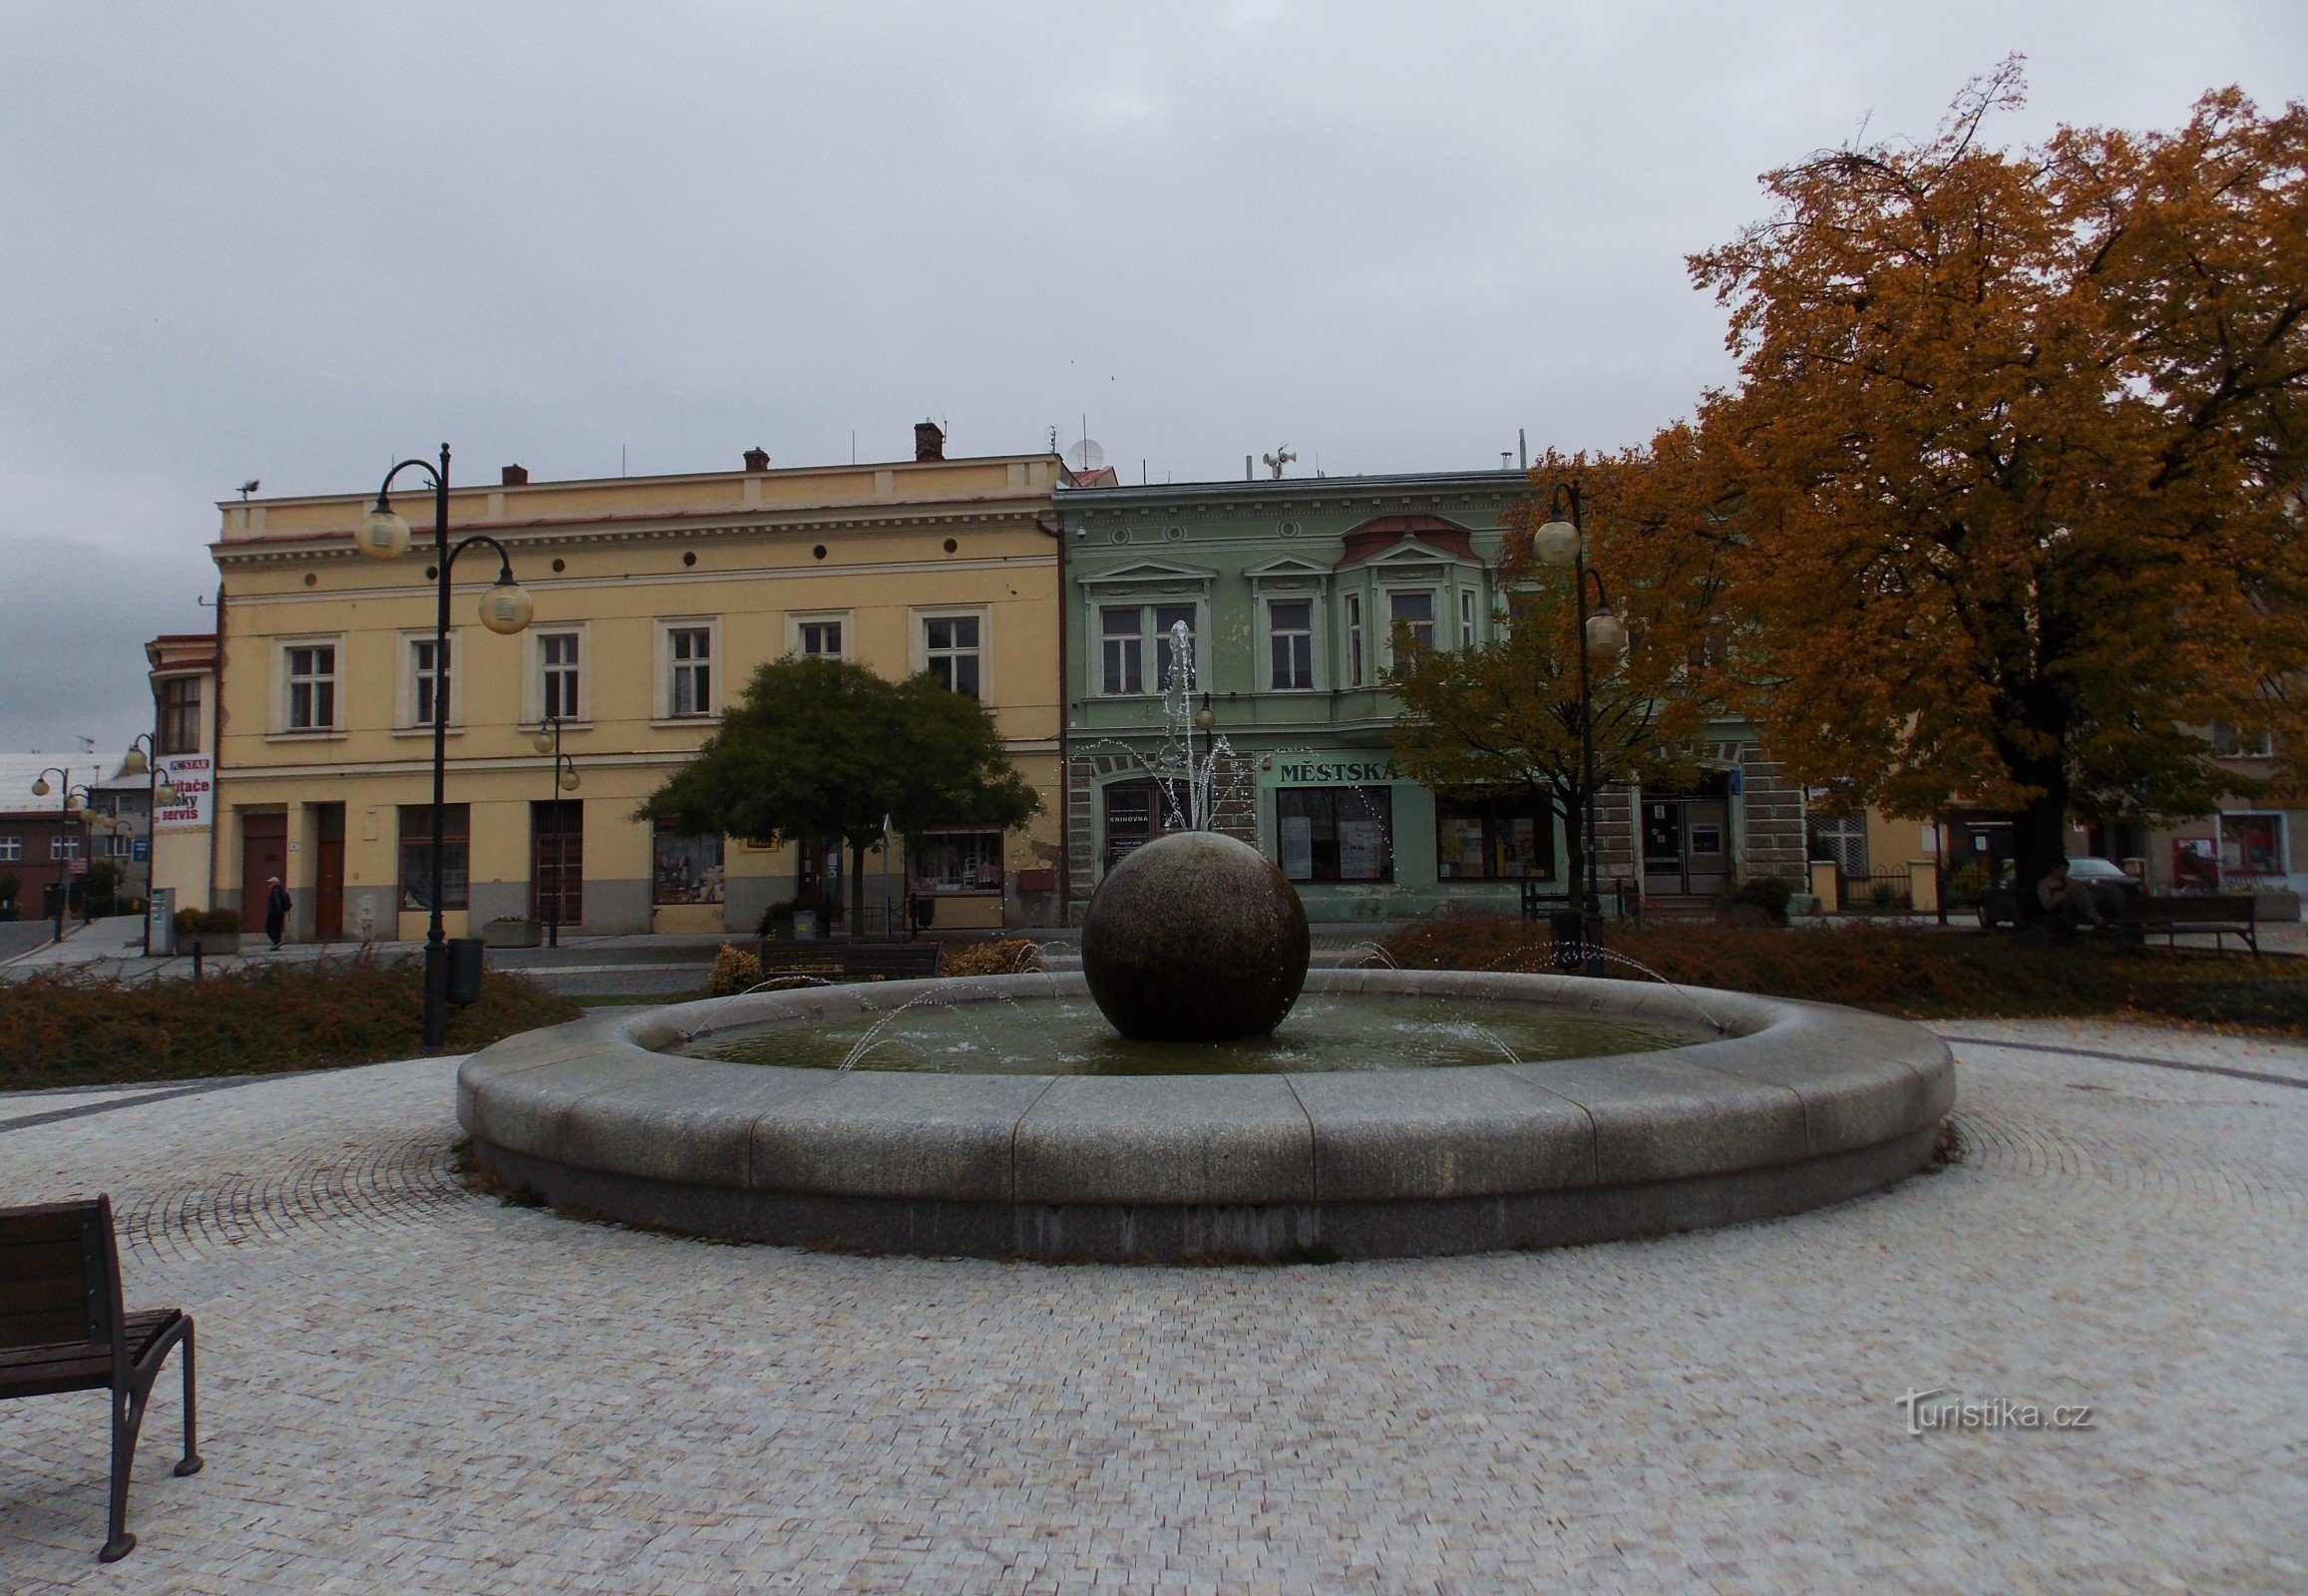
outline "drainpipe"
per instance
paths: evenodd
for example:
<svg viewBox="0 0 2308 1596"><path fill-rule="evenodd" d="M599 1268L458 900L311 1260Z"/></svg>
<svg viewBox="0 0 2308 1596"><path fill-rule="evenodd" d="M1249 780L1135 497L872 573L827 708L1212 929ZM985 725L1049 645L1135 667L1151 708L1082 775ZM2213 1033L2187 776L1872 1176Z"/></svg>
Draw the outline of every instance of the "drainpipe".
<svg viewBox="0 0 2308 1596"><path fill-rule="evenodd" d="M223 814L221 786L221 750L225 719L224 695L227 622L225 589L220 576L214 604L216 614L213 681L213 705L211 710L210 797L211 819L207 890L210 909L215 907Z"/></svg>
<svg viewBox="0 0 2308 1596"><path fill-rule="evenodd" d="M1067 551L1062 518L1055 514L1053 499L1053 526L1045 528L1037 515L1035 525L1053 537L1056 544L1057 629L1056 672L1056 697L1059 762L1058 806L1059 846L1057 860L1057 908L1061 929L1070 919L1071 812L1070 807L1070 750L1068 743L1069 702L1066 691L1070 598L1067 585Z"/></svg>

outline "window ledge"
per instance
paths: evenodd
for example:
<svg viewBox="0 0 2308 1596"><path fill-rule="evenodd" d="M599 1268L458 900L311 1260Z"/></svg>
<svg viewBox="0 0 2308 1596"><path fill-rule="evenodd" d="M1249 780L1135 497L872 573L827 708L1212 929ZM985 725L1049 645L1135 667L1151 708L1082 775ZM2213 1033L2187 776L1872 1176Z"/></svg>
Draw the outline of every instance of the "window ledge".
<svg viewBox="0 0 2308 1596"><path fill-rule="evenodd" d="M594 723L589 719L563 718L558 722L563 733L590 731ZM534 736L548 731L548 722L532 719L519 723L518 730Z"/></svg>
<svg viewBox="0 0 2308 1596"><path fill-rule="evenodd" d="M266 742L318 742L342 740L349 734L344 730L336 728L304 730L276 730L265 733Z"/></svg>
<svg viewBox="0 0 2308 1596"><path fill-rule="evenodd" d="M722 717L718 712L708 715L661 716L652 717L649 724L653 729L677 729L717 725Z"/></svg>
<svg viewBox="0 0 2308 1596"><path fill-rule="evenodd" d="M430 738L433 734L433 728L429 725L412 726L392 728L391 735L396 738ZM452 739L463 735L465 728L458 724L451 724L445 728L444 735Z"/></svg>

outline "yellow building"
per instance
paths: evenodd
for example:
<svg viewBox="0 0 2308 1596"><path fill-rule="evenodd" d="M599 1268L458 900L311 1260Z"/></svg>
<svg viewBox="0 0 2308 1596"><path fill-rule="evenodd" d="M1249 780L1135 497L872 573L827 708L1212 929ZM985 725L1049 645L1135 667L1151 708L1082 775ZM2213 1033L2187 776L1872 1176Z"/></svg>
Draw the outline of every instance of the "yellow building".
<svg viewBox="0 0 2308 1596"><path fill-rule="evenodd" d="M780 470L754 450L739 472L530 484L521 467L450 495L451 540L484 532L501 541L536 610L525 632L499 636L480 625L477 605L499 569L485 548L458 562L445 693L435 672L432 492L404 472L394 502L416 533L409 553L383 565L356 552L352 535L374 492L221 503L219 628L214 673L212 832L190 826L162 854L180 905L257 908L268 876L281 875L297 904L292 934L326 941L423 937L426 921L432 712L446 698L448 758L444 904L452 937L548 914L559 878L562 925L588 933L752 932L770 905L825 893L826 850L673 835L632 818L635 807L710 734L759 664L790 652L837 654L895 678L929 668L992 709L1015 766L1042 795L1044 812L1018 833L936 832L913 840L907 858L869 860L868 893L878 906L921 895L939 928L1053 923L1059 913L1061 673L1056 627L1059 550L1049 496L1065 469L1051 454L945 460L940 430L923 425L914 462ZM554 715L579 786L562 794L536 736Z"/></svg>

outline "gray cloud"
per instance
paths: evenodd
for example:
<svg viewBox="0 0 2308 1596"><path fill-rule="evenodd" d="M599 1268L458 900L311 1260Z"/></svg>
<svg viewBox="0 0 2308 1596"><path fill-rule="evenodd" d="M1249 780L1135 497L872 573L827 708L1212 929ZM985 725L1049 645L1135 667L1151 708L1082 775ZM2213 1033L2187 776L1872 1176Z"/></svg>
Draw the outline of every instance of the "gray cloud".
<svg viewBox="0 0 2308 1596"><path fill-rule="evenodd" d="M2061 121L2170 126L2204 88L2236 81L2271 105L2308 79L2308 13L2292 3L2155 3L1966 4L1927 7L1237 4L1141 6L231 6L169 10L66 3L12 7L1 102L0 539L61 538L114 559L23 566L41 615L136 592L118 610L192 625L215 501L248 475L283 493L364 487L391 457L450 439L476 475L512 459L553 476L715 468L757 442L789 464L902 454L921 414L948 417L958 450L1013 450L1087 423L1126 476L1224 477L1283 440L1333 473L1494 464L1516 435L1572 447L1633 443L1729 375L1718 311L1690 286L1682 260L1757 214L1756 173L1856 133L1926 135L1959 83L2016 49L2029 53L2034 103L1992 131L2023 142ZM73 716L142 724L142 639L87 624L64 632L80 660L61 682L29 657L40 632L13 618L3 657L10 740L62 739Z"/></svg>

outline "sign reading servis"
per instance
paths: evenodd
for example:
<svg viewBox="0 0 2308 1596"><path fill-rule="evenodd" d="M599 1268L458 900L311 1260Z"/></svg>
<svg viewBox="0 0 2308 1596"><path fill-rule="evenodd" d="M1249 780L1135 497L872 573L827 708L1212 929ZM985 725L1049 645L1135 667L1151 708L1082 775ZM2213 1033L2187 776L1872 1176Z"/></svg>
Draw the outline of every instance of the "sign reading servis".
<svg viewBox="0 0 2308 1596"><path fill-rule="evenodd" d="M1400 778L1388 760L1337 762L1308 760L1286 762L1278 760L1274 768L1276 785L1346 785L1390 782Z"/></svg>

